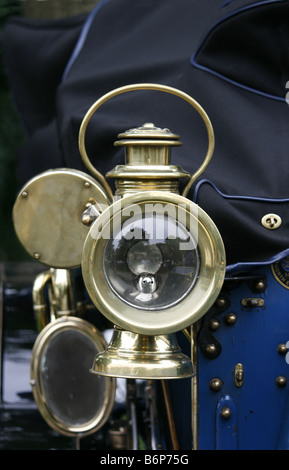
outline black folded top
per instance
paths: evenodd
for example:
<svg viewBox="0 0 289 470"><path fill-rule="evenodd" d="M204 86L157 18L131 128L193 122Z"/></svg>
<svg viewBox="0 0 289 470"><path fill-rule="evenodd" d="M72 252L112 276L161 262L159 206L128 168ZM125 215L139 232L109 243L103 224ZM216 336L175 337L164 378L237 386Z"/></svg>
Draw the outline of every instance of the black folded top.
<svg viewBox="0 0 289 470"><path fill-rule="evenodd" d="M63 166L85 170L78 149L78 131L86 111L100 96L117 87L133 83L146 82L165 84L182 90L197 100L209 115L215 131L216 145L212 161L190 192L189 197L200 205L213 219L220 231L226 247L228 271L270 262L289 254L289 170L288 159L289 137L289 106L285 100L289 89L289 1L267 1L259 2L207 0L190 1L186 0L104 0L89 15L52 21L11 18L6 24L2 37L4 62L16 106L27 133L27 139L18 152L18 174L21 184L36 174L47 169ZM125 94L110 100L95 113L87 130L87 151L94 165L104 174L123 161L123 150L112 146L119 132L151 121L180 135L184 146L173 150L172 161L191 173L198 169L207 151L207 136L203 122L194 109L177 97L154 91L139 91ZM261 224L262 216L275 213L283 220L278 230L269 230Z"/></svg>

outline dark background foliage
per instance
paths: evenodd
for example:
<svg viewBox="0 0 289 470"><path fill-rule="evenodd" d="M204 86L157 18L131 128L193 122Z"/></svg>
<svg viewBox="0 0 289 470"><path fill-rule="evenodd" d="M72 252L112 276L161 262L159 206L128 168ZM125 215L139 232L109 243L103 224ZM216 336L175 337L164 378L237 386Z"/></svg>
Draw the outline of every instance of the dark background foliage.
<svg viewBox="0 0 289 470"><path fill-rule="evenodd" d="M16 175L16 154L18 146L24 138L23 131L13 104L13 99L11 95L2 62L2 51L0 48L0 261L4 262L22 260L28 258L18 241L14 231L12 219L12 212L13 206L19 187ZM8 17L12 15L20 15L22 11L21 1L13 0L0 0L0 34L1 34L3 26Z"/></svg>

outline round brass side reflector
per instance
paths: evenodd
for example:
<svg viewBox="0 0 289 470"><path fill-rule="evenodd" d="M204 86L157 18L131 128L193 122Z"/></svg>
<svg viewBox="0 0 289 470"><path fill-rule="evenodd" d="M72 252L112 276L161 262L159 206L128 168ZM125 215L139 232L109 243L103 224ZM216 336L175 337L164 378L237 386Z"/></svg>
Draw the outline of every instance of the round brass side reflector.
<svg viewBox="0 0 289 470"><path fill-rule="evenodd" d="M81 437L97 431L104 425L111 413L114 404L116 383L114 378L102 377L89 373L94 356L105 349L106 343L100 331L87 321L74 317L63 317L51 323L44 328L36 339L32 352L31 365L31 381L34 398L40 413L49 426L63 435Z"/></svg>
<svg viewBox="0 0 289 470"><path fill-rule="evenodd" d="M180 330L192 324L207 312L218 296L223 283L225 272L225 254L223 242L215 225L204 211L185 197L160 191L147 191L128 195L110 205L93 224L87 236L84 246L82 260L82 268L83 278L90 297L99 310L113 323L123 329L146 335L166 335Z"/></svg>
<svg viewBox="0 0 289 470"><path fill-rule="evenodd" d="M15 202L13 210L13 220L16 233L20 241L28 253L34 258L45 265L56 268L71 268L80 266L83 244L90 228L82 223L81 216L89 204L95 204L100 212L110 204L105 191L99 183L86 173L77 170L64 168L46 171L31 179L21 190Z"/></svg>

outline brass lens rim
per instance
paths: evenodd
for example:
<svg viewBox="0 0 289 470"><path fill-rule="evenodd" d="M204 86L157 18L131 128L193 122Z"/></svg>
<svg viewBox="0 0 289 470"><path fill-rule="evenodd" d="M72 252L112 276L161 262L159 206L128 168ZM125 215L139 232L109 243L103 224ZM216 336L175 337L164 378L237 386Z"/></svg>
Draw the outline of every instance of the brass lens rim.
<svg viewBox="0 0 289 470"><path fill-rule="evenodd" d="M105 382L105 391L102 405L98 410L94 418L80 425L73 425L64 421L53 412L48 402L43 383L42 358L51 340L61 333L68 331L76 331L81 333L94 343L99 354L105 349L107 345L100 331L93 325L87 321L76 317L65 316L58 319L47 325L38 336L34 344L32 351L30 372L31 374L31 382L34 399L40 413L44 419L51 428L64 435L72 437L78 436L82 437L93 433L100 429L106 422L112 411L114 404L116 385L116 379L112 377L102 378Z"/></svg>
<svg viewBox="0 0 289 470"><path fill-rule="evenodd" d="M93 224L84 243L82 259L82 273L84 282L91 300L104 316L120 328L142 334L149 335L170 334L187 327L202 317L214 303L222 287L225 274L225 249L220 233L212 220L204 211L191 201L182 196L160 191L146 191L125 196L108 207ZM191 218L197 213L198 243L198 248L200 255L200 267L199 276L192 289L187 296L171 307L157 311L150 311L129 305L116 296L107 283L103 267L103 256L107 240L102 234L102 229L106 230L115 216L117 218L123 209L135 204L158 203L172 204L186 209Z"/></svg>

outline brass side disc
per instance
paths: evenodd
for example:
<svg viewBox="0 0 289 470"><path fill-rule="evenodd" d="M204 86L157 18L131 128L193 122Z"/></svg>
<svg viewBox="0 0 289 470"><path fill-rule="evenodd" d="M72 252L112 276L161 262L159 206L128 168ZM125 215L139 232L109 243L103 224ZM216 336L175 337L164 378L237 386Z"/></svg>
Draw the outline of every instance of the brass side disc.
<svg viewBox="0 0 289 470"><path fill-rule="evenodd" d="M16 200L13 210L13 220L16 233L20 241L28 253L40 262L50 267L59 268L72 268L80 265L83 244L90 228L82 223L81 217L88 204L96 204L99 211L103 211L109 204L106 192L100 184L93 178L85 173L72 169L54 169L40 174L29 181L21 190Z"/></svg>
<svg viewBox="0 0 289 470"><path fill-rule="evenodd" d="M106 343L100 331L87 321L74 317L62 317L46 326L37 337L32 351L31 366L31 380L33 395L39 411L50 427L64 435L71 436L82 436L90 434L101 428L107 420L113 408L115 396L115 379L111 378L98 376L89 372L94 356L105 349Z"/></svg>

